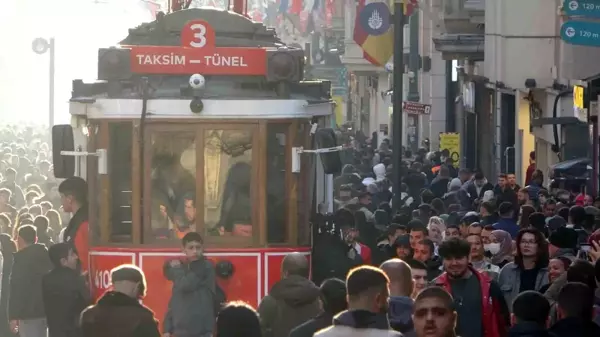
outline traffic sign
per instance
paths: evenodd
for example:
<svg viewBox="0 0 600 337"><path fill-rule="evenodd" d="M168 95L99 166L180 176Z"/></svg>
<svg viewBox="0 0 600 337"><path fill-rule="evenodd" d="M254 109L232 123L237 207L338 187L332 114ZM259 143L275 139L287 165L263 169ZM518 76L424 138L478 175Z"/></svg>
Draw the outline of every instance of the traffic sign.
<svg viewBox="0 0 600 337"><path fill-rule="evenodd" d="M403 106L402 108L404 112L411 114L419 114L430 115L431 105L427 104L420 103L418 102L405 101L403 102Z"/></svg>
<svg viewBox="0 0 600 337"><path fill-rule="evenodd" d="M600 23L596 22L568 21L562 24L560 35L561 33L561 39L570 44L586 46L600 46Z"/></svg>
<svg viewBox="0 0 600 337"><path fill-rule="evenodd" d="M563 5L563 10L567 16L581 16L589 18L600 18L600 1L596 0L564 0Z"/></svg>

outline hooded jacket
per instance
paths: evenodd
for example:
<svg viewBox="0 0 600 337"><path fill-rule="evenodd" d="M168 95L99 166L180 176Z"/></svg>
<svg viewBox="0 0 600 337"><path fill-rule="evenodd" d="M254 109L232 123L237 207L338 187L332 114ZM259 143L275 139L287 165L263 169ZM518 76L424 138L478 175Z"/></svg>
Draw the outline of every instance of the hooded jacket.
<svg viewBox="0 0 600 337"><path fill-rule="evenodd" d="M384 314L379 314L364 310L349 310L341 313L336 316L333 321L333 325L316 333L313 337L399 337L403 336L401 333L391 329L388 317Z"/></svg>
<svg viewBox="0 0 600 337"><path fill-rule="evenodd" d="M261 326L263 333L263 337L277 337L288 336L291 330L301 324L316 316L321 312L319 300L319 288L311 281L304 277L296 275L291 275L276 283L271 289L270 293L263 298L258 308L258 311L261 322Z"/></svg>
<svg viewBox="0 0 600 337"><path fill-rule="evenodd" d="M398 296L390 296L388 315L391 327L396 331L400 332L407 337L416 337L412 317L414 301L410 297Z"/></svg>
<svg viewBox="0 0 600 337"><path fill-rule="evenodd" d="M52 267L46 247L41 244L33 244L26 247L14 254L14 263L11 276L10 285L10 291L8 315L10 320L37 319L46 317L44 307L42 292L42 277L49 272Z"/></svg>

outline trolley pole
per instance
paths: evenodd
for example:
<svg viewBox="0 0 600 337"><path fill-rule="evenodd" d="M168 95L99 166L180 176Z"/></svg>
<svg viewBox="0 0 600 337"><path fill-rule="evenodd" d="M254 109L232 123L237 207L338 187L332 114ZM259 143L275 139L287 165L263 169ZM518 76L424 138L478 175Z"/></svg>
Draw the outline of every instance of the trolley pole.
<svg viewBox="0 0 600 337"><path fill-rule="evenodd" d="M48 47L49 55L49 99L48 103L49 105L48 110L49 125L50 131L54 125L55 107L55 46L55 39L50 37L49 42L49 49Z"/></svg>
<svg viewBox="0 0 600 337"><path fill-rule="evenodd" d="M32 49L36 54L40 55L45 54L47 51L49 55L49 85L48 90L49 94L48 105L48 119L50 131L54 124L54 116L55 82L55 38L44 39L46 38L37 38L32 41Z"/></svg>
<svg viewBox="0 0 600 337"><path fill-rule="evenodd" d="M402 146L403 148L403 118L402 114L403 98L403 88L404 60L404 26L405 22L404 9L404 3L400 0L396 0L394 4L394 14L393 18L394 30L393 76L393 93L392 102L393 106L392 123L393 130L392 143L393 148L392 159L393 177L392 175L393 185L393 204L394 212L400 209L402 200L401 195L401 188L402 180L401 167L403 155Z"/></svg>

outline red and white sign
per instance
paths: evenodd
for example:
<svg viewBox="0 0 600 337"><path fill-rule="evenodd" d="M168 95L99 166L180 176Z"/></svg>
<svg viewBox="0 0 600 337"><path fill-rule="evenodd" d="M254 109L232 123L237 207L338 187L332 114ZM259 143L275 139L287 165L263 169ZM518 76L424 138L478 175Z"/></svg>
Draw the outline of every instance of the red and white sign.
<svg viewBox="0 0 600 337"><path fill-rule="evenodd" d="M191 74L198 73L204 75L266 75L266 50L262 48L220 47L215 47L215 31L207 22L200 20L194 20L187 23L181 31L181 47L163 46L131 46L131 69L133 73L152 74Z"/></svg>
<svg viewBox="0 0 600 337"><path fill-rule="evenodd" d="M104 252L102 253L90 253L90 276L93 296L97 299L112 286L110 275L110 270L123 264L133 264L135 253L122 253Z"/></svg>

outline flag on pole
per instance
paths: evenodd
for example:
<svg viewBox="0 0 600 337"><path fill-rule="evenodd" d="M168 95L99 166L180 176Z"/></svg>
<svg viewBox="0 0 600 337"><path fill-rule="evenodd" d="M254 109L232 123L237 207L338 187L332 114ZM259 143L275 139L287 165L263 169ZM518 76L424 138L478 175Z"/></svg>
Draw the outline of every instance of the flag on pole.
<svg viewBox="0 0 600 337"><path fill-rule="evenodd" d="M393 48L394 40L392 21L393 5L388 3L376 0L359 0L356 13L355 24L353 38L356 43L360 46L364 54L364 58L374 65L381 66L387 63L393 54L394 46Z"/></svg>
<svg viewBox="0 0 600 337"><path fill-rule="evenodd" d="M417 8L418 10L418 0L401 0L403 1L404 15L406 16L410 16L414 13Z"/></svg>

